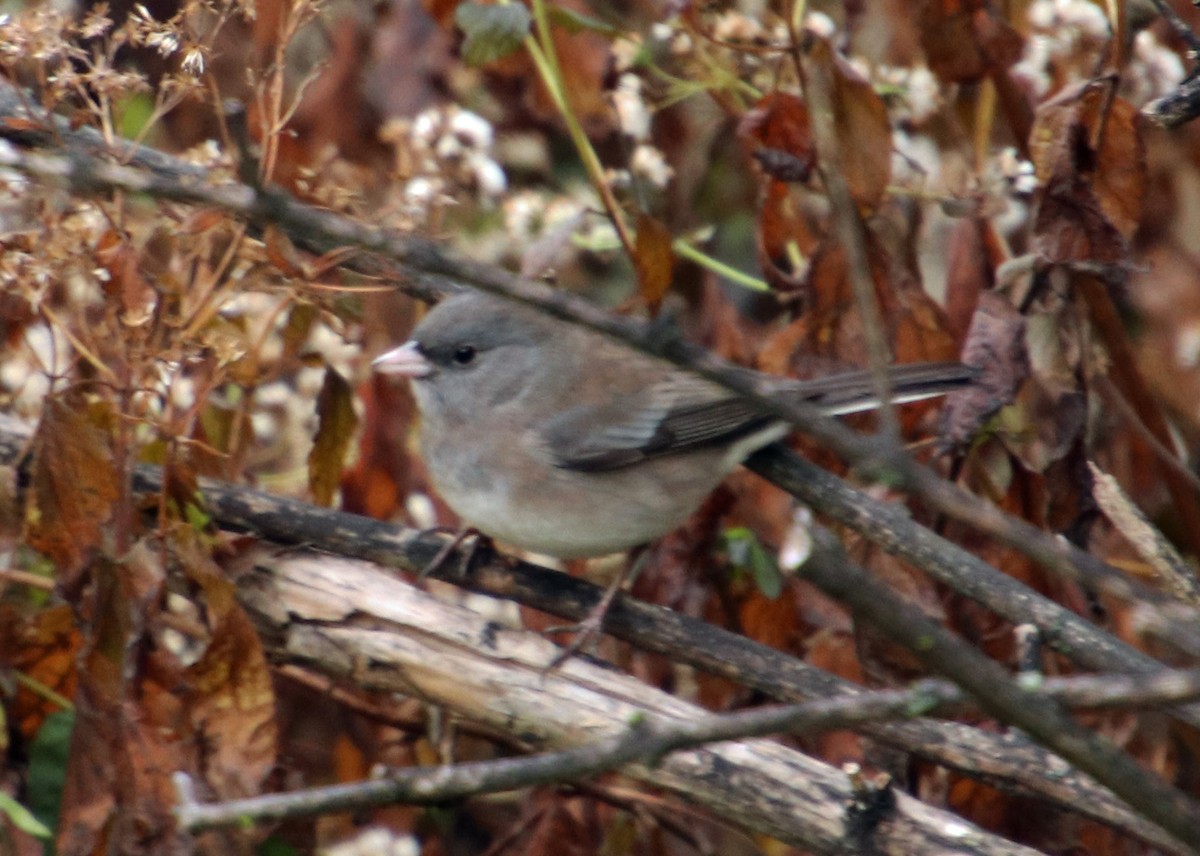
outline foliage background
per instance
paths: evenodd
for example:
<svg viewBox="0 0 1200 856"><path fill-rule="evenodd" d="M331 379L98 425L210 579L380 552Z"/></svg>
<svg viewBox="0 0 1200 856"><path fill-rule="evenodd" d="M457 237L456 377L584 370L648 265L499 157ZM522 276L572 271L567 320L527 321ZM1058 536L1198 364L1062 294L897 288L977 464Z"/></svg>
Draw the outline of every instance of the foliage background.
<svg viewBox="0 0 1200 856"><path fill-rule="evenodd" d="M100 130L120 159L122 137L182 155L217 180L246 179L372 223L429 235L467 254L636 313L673 312L689 336L724 356L774 373L808 376L867 362L874 330L899 362L984 355L990 400L943 416L930 405L904 411L903 428L921 455L995 503L1144 578L1152 566L1095 498L1094 463L1193 561L1200 544L1195 478L1164 461L1163 441L1188 454L1200 434L1200 291L1195 286L1200 188L1194 127L1162 131L1136 112L1185 78L1185 44L1149 7L1054 0L1004 3L876 0L806 5L559 2L532 29L523 5L248 2L8 4L0 21L0 70L42 110ZM352 253L303 254L279 231L256 233L221 212L112 193L87 200L10 171L0 172L0 408L39 425L30 467L2 499L5 573L0 579L0 666L8 737L0 789L57 826L60 852L185 850L195 845L172 829L170 769L193 771L217 798L362 778L374 764L414 764L503 754L494 741L432 738L417 700L338 701L307 676L273 671L224 574L240 544L215 530L188 497L197 476L211 476L421 527L455 522L430 487L411 441L413 406L405 390L370 377L368 357L404 337L420 310L413 300L339 266ZM806 524L783 493L740 472L681 530L657 544L633 594L742 632L860 683L893 686L921 674L913 658L853 623L841 607L789 573ZM402 807L257 830L234 838L242 850L306 852L371 832L395 852L787 852L660 795L634 791L613 776L585 789L547 788L428 811ZM890 769L914 794L1047 852L1128 853L1133 846L1108 830L936 770L876 757L854 734L835 733L801 745L824 759ZM851 555L926 611L1005 664L1014 657L1010 626L851 535ZM1046 575L1022 556L944 521L945 532L1009 573L1173 664L1187 661L1139 628L1133 607ZM1200 791L1196 735L1158 715L1093 714L1087 722L1184 790ZM643 679L722 711L761 702L752 692L606 641L602 653ZM883 315L878 329L860 315L830 175L838 176L867 227L867 270ZM126 477L136 461L165 465L170 484L149 516ZM5 852L36 853L43 846L6 815ZM68 746L50 737L67 698L77 713ZM568 569L603 578L613 563ZM1046 656L1047 672L1070 671L1065 658Z"/></svg>

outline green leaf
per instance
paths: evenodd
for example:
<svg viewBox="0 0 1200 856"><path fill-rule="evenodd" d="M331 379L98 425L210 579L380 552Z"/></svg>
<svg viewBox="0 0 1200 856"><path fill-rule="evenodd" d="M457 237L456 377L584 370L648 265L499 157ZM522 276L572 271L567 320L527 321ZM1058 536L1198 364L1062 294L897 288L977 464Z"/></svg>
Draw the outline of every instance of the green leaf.
<svg viewBox="0 0 1200 856"><path fill-rule="evenodd" d="M595 18L561 6L549 6L548 11L550 19L571 34L576 34L583 31L592 31L609 38L615 38L623 33L620 29Z"/></svg>
<svg viewBox="0 0 1200 856"><path fill-rule="evenodd" d="M47 716L30 747L28 784L26 801L32 814L48 829L57 828L67 768L69 747L75 719L73 711L59 711Z"/></svg>
<svg viewBox="0 0 1200 856"><path fill-rule="evenodd" d="M6 793L0 792L0 813L8 816L14 826L30 835L38 838L49 839L52 835L51 830L42 823L26 808Z"/></svg>
<svg viewBox="0 0 1200 856"><path fill-rule="evenodd" d="M468 2L458 6L455 13L455 23L463 32L466 37L462 49L463 59L470 65L482 65L512 53L521 47L523 41L530 32L532 20L528 9L519 3L511 3L507 5L486 5Z"/></svg>
<svg viewBox="0 0 1200 856"><path fill-rule="evenodd" d="M299 856L299 851L283 838L276 835L272 835L258 845L255 849L255 856Z"/></svg>
<svg viewBox="0 0 1200 856"><path fill-rule="evenodd" d="M759 590L770 599L777 599L782 591L783 577L775 559L763 546L755 534L745 527L735 527L723 532L724 547L731 563L735 569L750 574Z"/></svg>

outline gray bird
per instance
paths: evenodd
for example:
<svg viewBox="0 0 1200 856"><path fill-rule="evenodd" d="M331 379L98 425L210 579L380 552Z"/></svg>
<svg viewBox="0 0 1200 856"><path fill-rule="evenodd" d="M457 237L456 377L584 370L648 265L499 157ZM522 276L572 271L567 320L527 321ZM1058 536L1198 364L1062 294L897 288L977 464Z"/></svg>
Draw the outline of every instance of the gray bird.
<svg viewBox="0 0 1200 856"><path fill-rule="evenodd" d="M789 433L788 426L727 390L658 359L638 353L600 335L502 299L471 291L444 300L424 317L408 342L374 360L378 372L410 378L421 415L421 449L436 489L467 525L513 547L561 558L595 557L633 548L665 534L686 520L723 478L753 452ZM878 407L869 373L854 372L807 381L773 378L776 395L813 404L832 416ZM970 383L975 372L959 363L901 365L890 369L895 403L937 396Z"/></svg>

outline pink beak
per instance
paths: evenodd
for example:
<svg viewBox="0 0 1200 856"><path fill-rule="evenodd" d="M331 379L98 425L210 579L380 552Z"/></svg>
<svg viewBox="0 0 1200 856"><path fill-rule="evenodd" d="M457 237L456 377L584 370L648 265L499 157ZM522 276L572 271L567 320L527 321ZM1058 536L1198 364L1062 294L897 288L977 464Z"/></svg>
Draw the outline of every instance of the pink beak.
<svg viewBox="0 0 1200 856"><path fill-rule="evenodd" d="M433 372L433 365L421 354L415 341L410 341L377 357L372 363L373 369L379 373L415 379L424 378Z"/></svg>

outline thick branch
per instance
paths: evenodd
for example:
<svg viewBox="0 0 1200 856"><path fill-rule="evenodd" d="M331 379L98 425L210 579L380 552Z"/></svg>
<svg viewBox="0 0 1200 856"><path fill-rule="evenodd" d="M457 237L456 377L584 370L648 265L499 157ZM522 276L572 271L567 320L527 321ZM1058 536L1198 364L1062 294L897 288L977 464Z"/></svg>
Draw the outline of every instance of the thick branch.
<svg viewBox="0 0 1200 856"><path fill-rule="evenodd" d="M617 753L633 724L645 718L686 729L708 718L703 711L627 676L575 659L549 675L542 671L559 649L534 634L500 628L470 611L441 602L397 580L387 580L363 564L322 555L263 556L239 582L242 599L273 642L273 658L323 669L374 690L404 693L514 735L535 748L565 750L599 745ZM1012 854L1032 852L976 829L961 835L966 822L900 794L882 822L862 833L855 832L848 809L857 796L845 773L774 743L756 739L675 752L652 764L634 763L621 768L626 775L676 792L750 828L818 853L874 852L901 854L920 852ZM590 769L585 762L570 774L582 774ZM574 764L592 750L570 756Z"/></svg>

